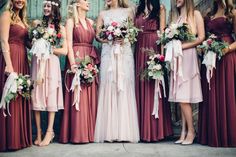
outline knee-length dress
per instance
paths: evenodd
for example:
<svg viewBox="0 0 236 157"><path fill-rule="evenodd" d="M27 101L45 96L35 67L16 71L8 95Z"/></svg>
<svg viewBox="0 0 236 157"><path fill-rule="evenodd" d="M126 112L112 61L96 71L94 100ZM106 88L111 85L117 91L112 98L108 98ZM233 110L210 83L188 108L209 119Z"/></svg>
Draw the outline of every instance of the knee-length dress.
<svg viewBox="0 0 236 157"><path fill-rule="evenodd" d="M10 102L10 112L11 116L4 117L3 114L2 109L0 109L0 151L15 150L21 149L32 145L31 117L31 109L30 100L25 99L20 96ZM27 59L26 42L28 34L26 29L16 24L10 26L9 40L10 52L10 56L12 63L13 68L16 73L25 75L29 75L29 67ZM0 75L1 73L0 82L0 98L1 98L5 82L7 77L4 75L5 65L5 61L2 52L0 54Z"/></svg>
<svg viewBox="0 0 236 157"><path fill-rule="evenodd" d="M72 106L74 98L72 92L65 91L65 108L63 114L59 142L64 143L69 143L67 142L76 143L85 143L94 142L94 133L96 118L97 111L98 91L98 79L96 78L93 83L89 86L83 85L81 86L82 90L80 94L80 111L76 110L75 106ZM83 59L86 55L93 59L93 64L99 64L99 56L96 51L94 46L92 44L95 37L95 32L90 22L86 18L87 28L86 30L80 22L76 28L74 25L73 32L73 47L74 53L75 58ZM65 79L65 83L69 88L71 85L74 74L69 74ZM67 61L67 69L70 69L69 61Z"/></svg>
<svg viewBox="0 0 236 157"><path fill-rule="evenodd" d="M140 139L147 142L160 140L172 134L173 132L171 124L171 116L170 105L168 101L168 93L166 99L164 96L162 86L161 87L162 92L162 96L159 100L159 117L157 120L152 114L154 105L154 101L155 81L153 80L144 80L140 79L140 75L142 71L146 68L148 56L144 51L143 53L143 48L156 50L155 51L160 54L160 50L161 50L160 46L157 46L156 42L158 38L156 31L160 28L157 20L150 19L146 19L142 16L138 16L135 20L135 25L143 31L139 33L135 49L135 87L138 112L139 119L140 135ZM167 92L168 92L168 81L165 81L165 88Z"/></svg>

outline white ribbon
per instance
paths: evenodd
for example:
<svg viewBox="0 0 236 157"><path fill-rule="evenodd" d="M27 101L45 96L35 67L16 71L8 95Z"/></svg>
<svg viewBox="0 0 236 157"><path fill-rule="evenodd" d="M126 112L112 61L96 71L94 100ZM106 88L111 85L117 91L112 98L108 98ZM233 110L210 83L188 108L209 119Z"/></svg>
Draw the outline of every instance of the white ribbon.
<svg viewBox="0 0 236 157"><path fill-rule="evenodd" d="M80 102L80 93L82 89L81 90L81 85L80 80L81 70L77 70L77 72L76 72L72 81L71 87L70 89L73 93L74 91L74 98L72 106L75 106L76 110L79 111L80 111L80 106L79 108Z"/></svg>
<svg viewBox="0 0 236 157"><path fill-rule="evenodd" d="M204 59L202 63L203 65L204 63L207 69L206 72L206 77L209 84L209 90L211 89L210 86L210 79L212 78L213 74L213 68L216 68L216 53L215 53L212 51L208 51L204 57Z"/></svg>
<svg viewBox="0 0 236 157"><path fill-rule="evenodd" d="M37 40L36 40L33 45L30 51L30 53L31 53L37 57L37 63L40 64L39 69L37 76L37 81L35 81L39 84L43 83L43 81L45 73L46 64L46 60L50 58L50 54L52 53L52 48L50 43L46 40L42 38L41 38Z"/></svg>
<svg viewBox="0 0 236 157"><path fill-rule="evenodd" d="M118 91L122 91L124 90L123 79L123 74L122 70L123 72L122 66L123 62L122 61L122 56L123 52L122 48L120 44L116 44L112 45L111 53L112 51L111 58L111 64L109 68L108 67L108 72L112 72L113 73L111 78L117 83L117 85Z"/></svg>
<svg viewBox="0 0 236 157"><path fill-rule="evenodd" d="M155 86L154 99L154 103L152 115L156 118L155 119L159 118L159 98L162 98L161 94L160 85L161 84L162 84L164 93L164 97L166 97L166 92L165 87L164 76L162 76L161 79L156 79L155 82Z"/></svg>
<svg viewBox="0 0 236 157"><path fill-rule="evenodd" d="M171 62L170 63L171 70L174 72L173 78L174 76L174 81L176 81L177 74L178 76L183 78L183 69L182 65L183 55L182 44L180 40L174 40L176 39L172 40L165 45L166 51L165 61ZM174 89L174 94L176 91L176 89Z"/></svg>
<svg viewBox="0 0 236 157"><path fill-rule="evenodd" d="M4 111L6 108L8 113L11 116L9 109L9 106L10 102L6 102L5 97L6 97L8 93L12 92L13 93L17 93L17 83L16 78L17 80L18 76L15 72L12 72L8 77L5 83L3 90L1 102L0 104L0 108L3 108L3 113L5 117L7 116Z"/></svg>

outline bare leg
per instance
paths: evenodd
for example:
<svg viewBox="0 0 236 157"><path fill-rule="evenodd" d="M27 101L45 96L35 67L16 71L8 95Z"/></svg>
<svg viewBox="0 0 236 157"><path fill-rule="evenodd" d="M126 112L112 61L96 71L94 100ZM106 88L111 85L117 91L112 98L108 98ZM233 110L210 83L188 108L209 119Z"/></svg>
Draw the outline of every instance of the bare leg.
<svg viewBox="0 0 236 157"><path fill-rule="evenodd" d="M182 144L192 144L194 140L195 136L194 126L193 125L193 121L192 108L190 104L188 103L181 103L181 109L184 115L184 116L186 119L188 131L186 138L183 142Z"/></svg>
<svg viewBox="0 0 236 157"><path fill-rule="evenodd" d="M42 139L41 135L42 137L41 124L41 120L40 111L35 111L34 114L35 114L35 118L37 131L37 137L35 141L34 142L35 145L39 145L41 143Z"/></svg>
<svg viewBox="0 0 236 157"><path fill-rule="evenodd" d="M174 143L178 144L183 142L185 138L187 130L186 132L186 120L182 110L181 108L181 117L182 127L181 134L179 140L178 140Z"/></svg>
<svg viewBox="0 0 236 157"><path fill-rule="evenodd" d="M55 116L55 112L48 112L48 126L46 134L43 140L40 144L40 146L45 146L49 145L49 144L53 139L55 135L53 129L54 122Z"/></svg>

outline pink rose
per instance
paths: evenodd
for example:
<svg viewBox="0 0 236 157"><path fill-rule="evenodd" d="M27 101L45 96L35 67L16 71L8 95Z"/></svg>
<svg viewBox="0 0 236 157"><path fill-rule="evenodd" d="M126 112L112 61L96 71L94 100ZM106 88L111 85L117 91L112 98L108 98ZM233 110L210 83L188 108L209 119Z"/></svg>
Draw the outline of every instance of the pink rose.
<svg viewBox="0 0 236 157"><path fill-rule="evenodd" d="M165 58L164 55L160 55L159 60L162 62L164 62Z"/></svg>
<svg viewBox="0 0 236 157"><path fill-rule="evenodd" d="M113 22L110 24L114 27L115 27L119 24L117 22Z"/></svg>
<svg viewBox="0 0 236 157"><path fill-rule="evenodd" d="M208 39L207 42L208 45L211 45L213 41L211 40L213 39Z"/></svg>
<svg viewBox="0 0 236 157"><path fill-rule="evenodd" d="M88 70L91 71L92 71L93 67L92 64L89 63L87 66Z"/></svg>

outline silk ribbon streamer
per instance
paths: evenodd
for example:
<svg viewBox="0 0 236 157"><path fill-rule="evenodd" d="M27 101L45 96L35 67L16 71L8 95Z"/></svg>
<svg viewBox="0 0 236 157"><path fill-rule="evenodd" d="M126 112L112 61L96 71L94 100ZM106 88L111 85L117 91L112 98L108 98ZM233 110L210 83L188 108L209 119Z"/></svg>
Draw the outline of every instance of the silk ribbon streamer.
<svg viewBox="0 0 236 157"><path fill-rule="evenodd" d="M155 86L154 99L154 103L152 115L156 118L155 119L159 118L159 98L162 98L161 93L160 84L162 84L163 89L164 93L164 97L166 97L166 92L165 87L164 76L162 76L161 79L156 79L155 82Z"/></svg>
<svg viewBox="0 0 236 157"><path fill-rule="evenodd" d="M6 102L5 98L9 92L16 93L17 91L17 83L16 78L17 80L18 76L15 72L12 72L8 77L6 81L4 86L1 100L0 107L1 108L3 109L3 115L6 117L7 116L4 111L6 108L8 113L11 116L9 109L9 106L10 102Z"/></svg>
<svg viewBox="0 0 236 157"><path fill-rule="evenodd" d="M212 78L213 74L213 68L216 68L216 53L215 53L212 51L208 51L204 57L204 59L202 63L203 65L204 63L207 69L206 72L206 77L209 84L209 90L211 89L210 84L210 79Z"/></svg>
<svg viewBox="0 0 236 157"><path fill-rule="evenodd" d="M123 79L123 75L124 75L122 71L123 69L122 70L123 66L122 68L123 61L122 63L123 50L121 49L123 49L120 44L116 44L112 45L111 53L112 51L111 58L111 64L109 68L108 67L108 72L112 72L112 81L116 82L117 84L118 91L122 91L124 90Z"/></svg>
<svg viewBox="0 0 236 157"><path fill-rule="evenodd" d="M174 40L176 39L172 40L165 45L166 51L165 61L171 62L170 63L171 69L174 73L173 78L174 76L174 81L176 81L177 77L178 76L183 78L183 69L182 65L183 55L182 44L180 40ZM174 88L174 93L176 93L176 88Z"/></svg>

